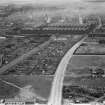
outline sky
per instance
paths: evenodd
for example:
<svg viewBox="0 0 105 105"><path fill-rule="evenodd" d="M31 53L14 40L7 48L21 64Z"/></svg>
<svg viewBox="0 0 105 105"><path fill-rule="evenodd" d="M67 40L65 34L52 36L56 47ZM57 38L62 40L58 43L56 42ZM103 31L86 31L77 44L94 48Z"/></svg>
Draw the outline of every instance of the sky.
<svg viewBox="0 0 105 105"><path fill-rule="evenodd" d="M70 2L79 1L81 0L0 0L0 3L13 2L35 2L33 3L42 2L40 3L44 2L42 3L47 2L68 2L69 1Z"/></svg>
<svg viewBox="0 0 105 105"><path fill-rule="evenodd" d="M68 2L66 3L70 2L68 3L77 2L87 2L87 1L91 2L92 1L93 3L93 1L100 2L105 2L105 0L0 0L0 3L9 3L7 2L11 3L9 2L14 3L55 3L60 2L58 3L63 3L66 2L64 3ZM94 2L94 3L95 3L96 2Z"/></svg>
<svg viewBox="0 0 105 105"><path fill-rule="evenodd" d="M91 12L89 11L103 12L104 11L105 13L105 0L0 0L0 4L5 3L11 3L22 4L20 3L24 4L27 3L38 4L36 3L40 4L40 3L44 4L42 3L47 4L57 4L57 5L61 4L65 5L64 4L68 5L69 9L70 11L70 9L74 9L75 11L75 7L77 9L79 7L83 7L84 9L84 13L86 9L87 13L88 11Z"/></svg>

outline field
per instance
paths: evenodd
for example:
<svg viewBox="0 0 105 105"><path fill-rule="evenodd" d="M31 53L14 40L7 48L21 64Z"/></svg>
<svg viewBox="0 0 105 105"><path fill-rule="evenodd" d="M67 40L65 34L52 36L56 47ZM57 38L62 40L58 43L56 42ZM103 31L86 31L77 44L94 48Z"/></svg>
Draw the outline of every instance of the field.
<svg viewBox="0 0 105 105"><path fill-rule="evenodd" d="M105 69L105 57L99 56L74 56L71 60L68 66L65 76L64 84L65 86L69 86L70 90L71 91L73 87L77 86L75 91L74 89L72 93L70 93L70 94L74 93L73 94L79 97L79 99L81 95L81 97L84 95L90 99L88 100L94 100L89 97L98 98L103 95L105 87L105 77L98 78L94 78L90 77L91 73L90 74L89 68L93 67L102 68L104 71ZM41 98L47 100L50 94L51 87L53 76L44 75L40 76L36 75L13 75L9 74L11 75L0 76L1 80L0 81L0 98L14 98L19 97L24 98L24 97L23 95L28 94L28 97L26 97L25 96L26 100L28 98L36 97L36 96ZM28 88L29 90L28 92L20 91L22 90L7 84L2 81L3 80L4 80L8 82L13 83L23 89ZM81 89L82 92L86 91L85 92L87 93L80 93L79 94L78 89L82 88ZM83 101L86 99L87 101L87 98L86 97ZM30 95L31 93L31 97Z"/></svg>
<svg viewBox="0 0 105 105"><path fill-rule="evenodd" d="M22 76L21 74L21 76L17 75L19 76L13 75L6 75L4 76L0 76L0 78L1 78L6 81L13 83L14 83L20 87L23 88L27 86L31 85L34 90L35 94L36 94L46 99L48 98L50 93L52 80L53 76L39 76L33 75L27 76L29 75L25 76L27 75ZM86 71L84 68L91 66L99 66L104 68L105 66L104 62L103 62L105 58L99 56L97 57L73 57L71 61L70 60L70 65L68 66L69 68L68 67L67 72L66 76L67 75L71 74L69 75L71 76L72 73L76 74L77 76L81 74L82 75L89 73L88 68ZM91 79L90 77L77 77L77 78L67 76L66 78L65 76L64 85L78 86L92 89L96 89L97 86L97 88L104 87L105 85L105 78L95 78ZM19 89L11 87L9 87L9 85L4 84L0 86L1 90L0 92L1 98L4 97L14 97L18 95L20 91ZM4 86L3 85L7 88L3 88ZM80 61L81 59L81 63ZM79 72L78 70L79 68ZM2 83L1 81L0 83ZM81 69L82 67L82 70ZM84 73L83 71L84 70Z"/></svg>
<svg viewBox="0 0 105 105"><path fill-rule="evenodd" d="M19 63L17 66L17 68L15 68L16 66L13 67L9 69L11 71L13 69L18 71L14 72L10 72L7 76L5 72L4 74L6 75L1 75L0 78L0 98L16 98L16 97L20 98L24 98L24 95L26 99L32 98L32 95L34 98L38 97L46 99L48 99L50 93L52 81L53 76L47 75L49 74L47 72L53 71L54 73L56 70L56 68L60 61L60 60L64 55L67 51L77 40L81 39L81 36L67 37L66 35L67 39L68 40L55 40L51 42L48 46L46 46L44 50L39 51L35 54L31 56L27 59L22 62L24 63ZM30 72L30 74L31 75L26 75L26 72ZM38 67L38 66L43 68L36 69L34 68ZM47 67L48 69L48 70L44 72L41 70L46 70ZM58 36L58 39L62 39L61 37L59 38ZM56 66L53 64L57 63ZM68 42L70 43L68 46ZM29 62L29 66L28 64L27 62ZM35 75L39 73L39 75ZM32 73L31 72L34 72L34 74ZM65 39L65 38L66 37L62 38ZM33 68L33 69L31 68L32 66ZM12 83L12 85L11 85L10 83ZM14 83L15 86L13 86ZM31 69L28 68L30 67ZM48 65L45 65L46 64ZM38 72L35 72L36 71ZM9 82L9 85L8 83Z"/></svg>
<svg viewBox="0 0 105 105"><path fill-rule="evenodd" d="M101 68L105 70L105 56L73 56L69 64L68 65L66 74L69 75L70 73L70 76L72 72L73 73L78 75L82 75L83 73L83 75L87 74L91 74L90 73L89 69L93 67L97 67Z"/></svg>
<svg viewBox="0 0 105 105"><path fill-rule="evenodd" d="M48 40L47 36L46 38L42 37L44 38L37 37L33 37L25 38L27 37L24 38L14 37L12 38L7 38L2 42L0 44L0 59L2 59L2 61L0 67L1 67L11 62L12 61L25 53L26 53L39 45L43 43L47 40Z"/></svg>
<svg viewBox="0 0 105 105"><path fill-rule="evenodd" d="M30 86L31 86L32 91L34 95L34 96L40 97L46 100L47 100L50 94L52 79L54 77L40 76L41 77L37 76L17 76L9 75L7 76L0 76L0 78L1 78L6 81L13 83L22 88L24 88ZM101 78L100 80L100 78L92 79L84 77L83 79L83 77L81 78L82 77L77 78L69 77L65 77L64 84L65 86L69 86L73 87L69 89L72 89L73 88L74 90L73 86L76 87L77 87L77 89L73 91L72 91L71 95L74 91L75 94L73 95L77 94L79 96L80 94L82 98L83 95L85 95L96 98L101 97L99 96L104 94L103 93L101 89L105 87L105 78ZM21 94L27 95L27 93L23 93L21 90L11 86L2 82L0 82L0 98L13 98L18 97L22 99L23 99L25 98L21 96L23 95ZM78 89L81 88L82 90L80 91L84 91L84 90L88 93L79 93ZM26 97L28 96L24 97L27 99L33 99L30 97ZM31 89L30 92L31 94ZM37 97L33 97L35 98ZM95 93L97 94L94 94Z"/></svg>
<svg viewBox="0 0 105 105"><path fill-rule="evenodd" d="M38 97L39 95L39 97L43 97L44 99L48 99L50 92L52 80L52 78L43 76L19 76L13 75L10 75L6 76L0 76L0 79L4 80L8 82L13 83L18 86L22 88L27 87L29 86L33 92L34 95ZM21 90L17 88L12 86L5 83L0 80L0 99L5 98L13 98L18 97L22 99L24 98L22 97L26 96L26 100L27 98L28 97L28 99L31 99L31 95L30 97L27 96L27 93L24 94L24 96L20 95L21 94L23 93L20 91ZM35 96L34 98L36 98Z"/></svg>
<svg viewBox="0 0 105 105"><path fill-rule="evenodd" d="M93 99L101 97L103 94L104 96L105 90L105 76L103 76L105 75L101 76L97 77L99 76L94 77L91 71L92 68L101 70L99 71L103 70L105 73L105 57L103 56L74 56L71 60L69 64L68 65L66 73L66 78L65 76L64 84L67 90L64 89L65 92L68 91L68 93L65 93L63 97L69 97L67 96L71 97L70 96L74 97L78 99L77 97L79 97L79 98L83 96L86 97L91 97L89 98L93 97ZM85 99L81 101L87 100ZM81 91L78 90L80 89ZM76 90L75 88L76 86Z"/></svg>
<svg viewBox="0 0 105 105"><path fill-rule="evenodd" d="M7 75L8 74L26 75L32 74L33 75L53 75L55 72L58 65L60 61L64 55L68 50L69 49L78 41L76 40L80 40L81 38L81 36L77 37L79 36L68 37L66 38L66 36L63 36L64 39L66 39L66 40L52 40L48 45L43 48L45 49L42 49L29 57L26 59L22 61L10 68L5 72L3 74ZM61 37L57 38L60 39L60 38L62 39Z"/></svg>
<svg viewBox="0 0 105 105"><path fill-rule="evenodd" d="M87 38L81 46L76 50L75 54L79 54L79 55L83 54L87 55L85 54L89 55L90 53L90 55L93 54L99 55L100 54L105 54L105 43L104 42L105 38L103 37L98 37L90 38L91 37Z"/></svg>
<svg viewBox="0 0 105 105"><path fill-rule="evenodd" d="M96 44L98 43L93 44L87 43L89 44L82 44L75 53L76 54L97 54L95 55L101 54L105 54L105 44Z"/></svg>

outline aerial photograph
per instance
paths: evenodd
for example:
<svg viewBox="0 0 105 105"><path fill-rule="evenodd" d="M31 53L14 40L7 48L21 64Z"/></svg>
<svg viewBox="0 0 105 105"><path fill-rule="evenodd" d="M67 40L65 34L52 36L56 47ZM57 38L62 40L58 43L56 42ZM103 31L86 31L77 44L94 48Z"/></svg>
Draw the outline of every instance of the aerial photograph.
<svg viewBox="0 0 105 105"><path fill-rule="evenodd" d="M105 105L105 0L0 0L0 105Z"/></svg>

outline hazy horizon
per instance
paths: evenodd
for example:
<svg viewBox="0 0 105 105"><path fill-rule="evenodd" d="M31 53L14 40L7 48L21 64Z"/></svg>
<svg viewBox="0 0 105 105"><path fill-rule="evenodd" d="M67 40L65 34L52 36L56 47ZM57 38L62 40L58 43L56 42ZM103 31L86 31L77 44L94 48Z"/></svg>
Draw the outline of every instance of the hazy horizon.
<svg viewBox="0 0 105 105"><path fill-rule="evenodd" d="M79 12L84 13L84 14L92 12L97 13L101 13L105 12L105 0L0 0L0 4L4 3L2 4L9 4L7 3L12 4L10 3L15 4L28 4L29 3L34 5L37 4L35 5L40 4L44 4L48 5L46 4L51 5L59 5L63 6L63 5L67 8L66 11L72 11L70 12L74 11L77 12L75 11ZM79 8L83 7L82 8L82 9ZM77 10L80 9L80 11Z"/></svg>
<svg viewBox="0 0 105 105"><path fill-rule="evenodd" d="M0 3L57 3L55 2L64 3L68 2L66 3L70 2L68 3L77 2L92 2L90 3L94 2L93 3L99 2L97 3L101 2L99 3L105 2L105 0L0 0Z"/></svg>
<svg viewBox="0 0 105 105"><path fill-rule="evenodd" d="M80 2L82 0L0 0L0 3L50 3L48 4L53 3L67 3L70 2L68 3L76 2Z"/></svg>

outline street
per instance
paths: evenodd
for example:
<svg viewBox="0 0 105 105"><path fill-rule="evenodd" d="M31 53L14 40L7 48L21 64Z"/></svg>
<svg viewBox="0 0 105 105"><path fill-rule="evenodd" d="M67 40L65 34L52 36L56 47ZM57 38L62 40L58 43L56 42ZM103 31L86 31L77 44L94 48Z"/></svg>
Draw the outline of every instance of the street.
<svg viewBox="0 0 105 105"><path fill-rule="evenodd" d="M87 37L86 35L84 38L83 38L79 41L71 48L70 49L65 55L62 59L56 71L52 85L51 93L48 101L48 105L61 105L62 99L62 92L63 82L65 74L65 73L68 63L72 57L74 52L75 52L75 51L83 42Z"/></svg>

